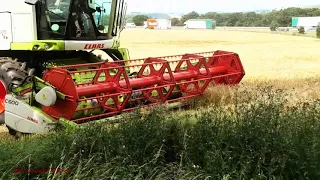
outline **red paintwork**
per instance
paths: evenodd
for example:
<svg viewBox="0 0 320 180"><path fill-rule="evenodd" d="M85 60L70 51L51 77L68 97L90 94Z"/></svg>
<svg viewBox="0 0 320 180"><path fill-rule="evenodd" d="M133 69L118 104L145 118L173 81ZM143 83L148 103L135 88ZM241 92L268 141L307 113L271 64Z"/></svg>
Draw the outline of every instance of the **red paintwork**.
<svg viewBox="0 0 320 180"><path fill-rule="evenodd" d="M4 112L5 108L5 104L4 100L5 102L5 97L7 93L7 90L5 85L0 79L0 114Z"/></svg>
<svg viewBox="0 0 320 180"><path fill-rule="evenodd" d="M104 44L85 44L84 49L103 49L104 48Z"/></svg>
<svg viewBox="0 0 320 180"><path fill-rule="evenodd" d="M211 52L152 58L104 63L97 63L62 66L47 70L43 79L56 87L57 90L67 95L67 100L58 99L55 105L48 107L43 107L44 112L57 119L63 117L78 123L82 122L110 116L116 114L133 110L138 107L128 107L128 104L134 103L138 101L146 101L150 103L141 107L144 107L169 102L181 101L189 98L201 95L212 81L216 84L234 85L239 83L245 74L239 56L235 53L223 51ZM94 73L97 75L87 83L77 84L72 80L72 75L76 73ZM77 119L71 119L76 112L82 112L100 107L104 109L105 113ZM92 100L98 99L98 105L90 108L77 109L78 103L82 101ZM140 70L136 76L128 77L126 70L131 67L137 67L140 66ZM178 98L168 99L172 93L182 92L183 96ZM140 61L144 62L137 65L129 66L121 66L125 62L133 63L135 64ZM96 67L96 69L78 70L71 70L80 67ZM137 99L130 98L132 95L137 93L143 94ZM106 74L106 78L102 81L98 81L100 74ZM108 72L112 70L118 72L112 77ZM109 99L114 100L114 105L105 103ZM157 97L149 95L153 91L157 91ZM117 101L120 95L124 97L122 102ZM175 64L175 70L171 69L169 64ZM174 86L178 86L180 90L174 91ZM195 65L191 65L191 61L197 61ZM153 66L158 63L159 69ZM148 69L150 69L149 73L143 74ZM168 88L166 92L163 92L164 88ZM185 65L186 69L181 68Z"/></svg>

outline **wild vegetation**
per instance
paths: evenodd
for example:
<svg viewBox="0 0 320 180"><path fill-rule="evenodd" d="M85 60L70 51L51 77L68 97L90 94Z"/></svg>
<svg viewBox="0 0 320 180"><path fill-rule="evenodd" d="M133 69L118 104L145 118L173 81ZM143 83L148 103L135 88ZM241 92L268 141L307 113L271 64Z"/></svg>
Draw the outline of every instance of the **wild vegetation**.
<svg viewBox="0 0 320 180"><path fill-rule="evenodd" d="M217 104L212 104L212 94L203 101L195 101L192 110L182 110L178 112L170 112L164 107L155 108L146 113L133 112L124 115L125 122L119 125L93 125L76 131L64 132L24 139L18 142L3 142L0 147L0 170L3 174L2 179L43 178L55 179L68 178L85 179L89 178L98 179L190 179L238 179L318 179L320 175L318 171L320 167L320 137L320 101L315 99L303 103L293 104L288 103L291 97L283 90L265 86L254 86L217 89L213 88L212 91L229 91L229 97ZM42 170L50 170L47 172L38 172ZM167 112L164 117L163 111Z"/></svg>
<svg viewBox="0 0 320 180"><path fill-rule="evenodd" d="M190 107L174 111L170 111L164 107L156 107L144 113L134 112L123 115L124 123L115 125L97 124L76 130L28 137L18 141L4 137L0 141L0 179L111 179L319 179L320 157L320 141L319 137L320 127L320 88L318 40L313 38L265 34L251 32L196 30L174 30L166 31L135 29L125 29L121 37L123 46L129 48L132 58L148 57L217 50L217 49L235 52L239 54L247 74L240 85L233 87L212 87L201 97L189 101ZM38 172L48 170L48 172Z"/></svg>

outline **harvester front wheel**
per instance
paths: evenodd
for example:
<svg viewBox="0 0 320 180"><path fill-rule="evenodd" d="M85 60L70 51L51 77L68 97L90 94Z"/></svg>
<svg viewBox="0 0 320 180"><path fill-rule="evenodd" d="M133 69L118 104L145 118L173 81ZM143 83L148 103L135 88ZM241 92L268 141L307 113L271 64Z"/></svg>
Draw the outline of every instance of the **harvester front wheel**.
<svg viewBox="0 0 320 180"><path fill-rule="evenodd" d="M20 132L18 132L7 126L9 134L17 139L21 138L24 134Z"/></svg>
<svg viewBox="0 0 320 180"><path fill-rule="evenodd" d="M4 107L5 109L4 103L6 94L9 94L12 87L16 87L20 85L26 78L34 73L34 69L31 69L26 67L26 63L22 62L18 62L17 59L14 59L10 57L0 57L0 116L0 125L5 123L4 118ZM8 127L7 127L9 131L10 134L14 136L19 136L19 133Z"/></svg>

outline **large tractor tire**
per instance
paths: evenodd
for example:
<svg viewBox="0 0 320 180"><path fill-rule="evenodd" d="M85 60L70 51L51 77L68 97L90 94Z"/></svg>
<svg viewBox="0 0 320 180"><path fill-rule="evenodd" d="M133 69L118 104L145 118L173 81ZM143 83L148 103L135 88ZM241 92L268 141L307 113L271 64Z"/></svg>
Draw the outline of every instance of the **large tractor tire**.
<svg viewBox="0 0 320 180"><path fill-rule="evenodd" d="M5 123L4 118L4 108L5 95L11 92L9 90L20 85L26 78L27 77L33 74L34 70L26 67L26 63L18 62L17 59L13 59L9 57L0 57L0 125ZM15 132L12 132L8 126L9 132L12 136Z"/></svg>

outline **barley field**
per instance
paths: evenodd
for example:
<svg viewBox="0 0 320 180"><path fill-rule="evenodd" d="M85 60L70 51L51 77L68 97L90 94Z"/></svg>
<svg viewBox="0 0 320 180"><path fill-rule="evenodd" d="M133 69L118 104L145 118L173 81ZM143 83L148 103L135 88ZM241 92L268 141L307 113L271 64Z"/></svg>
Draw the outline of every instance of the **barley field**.
<svg viewBox="0 0 320 180"><path fill-rule="evenodd" d="M124 29L121 35L121 46L129 48L131 59L220 50L237 52L242 61L246 74L240 85L233 87L210 87L203 96L190 101L190 107L176 111L170 111L163 107L152 108L146 113L132 112L123 116L124 123L117 125L93 125L83 129L67 132L59 132L42 136L27 137L17 141L7 135L5 128L0 127L0 179L126 179L288 179L319 179L320 159L320 62L319 39L307 37L256 32L213 30L148 30L138 29ZM67 172L28 173L14 172L15 168L21 169L28 168L33 170L40 169L59 168Z"/></svg>
<svg viewBox="0 0 320 180"><path fill-rule="evenodd" d="M136 58L156 56L172 55L186 53L211 51L218 50L224 50L238 53L243 63L246 73L245 79L276 79L283 78L287 79L306 78L320 76L319 72L320 66L320 54L319 47L320 39L308 37L300 37L266 33L234 31L212 30L186 30L182 29L164 30L147 30L138 28L136 29L126 29L122 32L121 39L122 37L121 46L128 47L132 58Z"/></svg>
<svg viewBox="0 0 320 180"><path fill-rule="evenodd" d="M224 50L238 53L243 64L246 74L241 83L243 88L250 88L257 85L262 86L268 85L285 90L292 97L291 101L298 103L313 99L320 98L320 53L319 48L320 40L313 37L292 36L267 32L253 32L225 30L221 29L215 30L187 30L183 29L161 30L136 29L127 29L122 32L122 47L128 47L132 58L138 58L171 55L187 53ZM218 88L209 90L208 96L218 99L228 97L230 94L225 89L221 90Z"/></svg>
<svg viewBox="0 0 320 180"><path fill-rule="evenodd" d="M278 34L267 32L256 32L236 31L219 29L215 30L187 30L183 29L161 30L149 30L137 28L135 29L125 29L121 34L122 41L121 46L128 47L132 58L138 58L171 55L187 53L224 50L238 53L243 64L246 74L242 80L243 88L249 88L258 85L262 86L267 85L286 90L291 96L291 100L297 103L310 99L320 98L320 53L319 48L320 40L313 37L293 36L285 34ZM218 99L224 97L226 91L217 89L212 90L216 92L211 95ZM219 91L223 91L223 93L216 96Z"/></svg>

